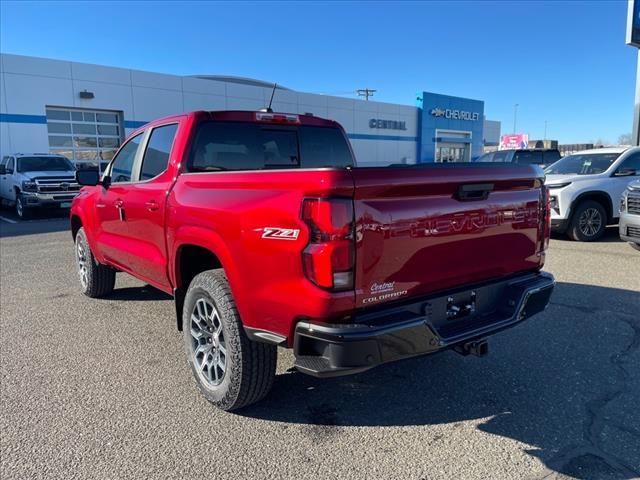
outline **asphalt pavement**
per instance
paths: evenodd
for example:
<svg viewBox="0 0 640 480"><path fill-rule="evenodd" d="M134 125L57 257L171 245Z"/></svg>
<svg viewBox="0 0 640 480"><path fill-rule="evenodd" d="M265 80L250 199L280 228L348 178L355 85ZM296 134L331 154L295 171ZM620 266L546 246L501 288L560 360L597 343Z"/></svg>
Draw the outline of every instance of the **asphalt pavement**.
<svg viewBox="0 0 640 480"><path fill-rule="evenodd" d="M220 412L198 394L185 361L180 334L176 331L171 298L121 273L114 293L109 299L93 300L80 294L66 217L11 223L11 213L2 210L0 224L0 478L130 479L157 478L226 478L537 479L541 478L628 479L640 476L640 253L618 240L613 228L602 242L587 244L554 237L548 253L547 268L559 281L550 306L544 313L490 339L490 356L483 358L465 357L449 352L388 365L352 377L318 380L293 371L292 352L280 349L275 387L265 401L236 413Z"/></svg>

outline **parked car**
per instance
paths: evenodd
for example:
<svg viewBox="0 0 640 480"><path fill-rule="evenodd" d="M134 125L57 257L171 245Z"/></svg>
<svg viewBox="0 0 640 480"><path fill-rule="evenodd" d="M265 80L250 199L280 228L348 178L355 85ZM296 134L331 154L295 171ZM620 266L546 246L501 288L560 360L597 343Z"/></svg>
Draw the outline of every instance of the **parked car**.
<svg viewBox="0 0 640 480"><path fill-rule="evenodd" d="M550 229L547 196L541 168L525 165L440 164L426 167L357 167L344 131L338 123L312 116L261 112L197 112L158 120L139 129L122 145L100 182L96 171L77 171L78 181L85 186L74 200L71 211L71 227L82 291L91 298L111 294L117 270L126 272L174 296L178 329L182 330L187 360L199 389L208 400L229 411L258 401L269 391L275 375L276 345L294 349L296 369L320 377L358 373L384 363L452 348L462 354L486 355L486 337L534 315L546 307L555 282L552 275L542 272Z"/></svg>
<svg viewBox="0 0 640 480"><path fill-rule="evenodd" d="M75 167L65 156L46 154L24 154L20 153L3 157L0 163L0 199L9 204L15 206L18 217L24 219L29 217L33 210L40 208L70 208L72 200L78 192L80 188L75 179Z"/></svg>
<svg viewBox="0 0 640 480"><path fill-rule="evenodd" d="M600 239L604 233L607 225L614 225L618 223L618 206L621 195L632 178L640 175L640 147L630 148L603 148L583 151L565 157L546 169L546 182L551 194L551 224L554 231L565 233L575 241L594 241Z"/></svg>
<svg viewBox="0 0 640 480"><path fill-rule="evenodd" d="M621 198L620 205L619 233L622 240L629 242L632 247L640 251L640 180L635 180L628 185Z"/></svg>
<svg viewBox="0 0 640 480"><path fill-rule="evenodd" d="M481 162L504 162L511 163L534 164L542 167L550 165L562 158L558 149L511 149L509 150L501 150L494 152L487 153L478 158L476 161Z"/></svg>

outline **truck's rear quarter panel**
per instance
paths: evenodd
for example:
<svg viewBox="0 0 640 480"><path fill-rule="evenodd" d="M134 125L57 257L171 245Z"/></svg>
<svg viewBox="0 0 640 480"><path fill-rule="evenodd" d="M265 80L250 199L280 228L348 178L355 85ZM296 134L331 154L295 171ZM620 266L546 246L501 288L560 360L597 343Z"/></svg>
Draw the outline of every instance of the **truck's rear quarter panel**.
<svg viewBox="0 0 640 480"><path fill-rule="evenodd" d="M320 169L316 170L295 170L202 173L184 174L179 177L169 199L171 213L168 218L169 249L177 251L182 243L195 243L211 248L219 257L227 274L243 321L246 326L267 330L289 337L296 317L327 318L354 310L354 292L330 293L320 289L307 280L303 271L302 252L308 242L308 230L301 218L302 198L337 196L351 198L353 194L353 180L347 170ZM263 238L265 228L297 230L297 239Z"/></svg>
<svg viewBox="0 0 640 480"><path fill-rule="evenodd" d="M353 173L355 186L356 248L356 303L358 307L367 307L459 286L475 283L541 267L544 260L540 227L541 209L541 170L531 167L506 166L501 168L490 166L466 166L393 169L383 168L354 169ZM456 200L455 194L460 185L488 185L492 185L488 198L468 201Z"/></svg>

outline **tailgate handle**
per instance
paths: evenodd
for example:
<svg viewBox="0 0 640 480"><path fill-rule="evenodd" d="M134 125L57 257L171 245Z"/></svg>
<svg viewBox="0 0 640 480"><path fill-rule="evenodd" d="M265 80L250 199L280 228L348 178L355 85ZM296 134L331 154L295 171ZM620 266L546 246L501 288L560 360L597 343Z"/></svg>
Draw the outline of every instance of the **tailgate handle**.
<svg viewBox="0 0 640 480"><path fill-rule="evenodd" d="M453 197L461 201L465 201L486 200L488 197L490 192L493 190L494 184L490 183L485 184L472 184L460 185Z"/></svg>

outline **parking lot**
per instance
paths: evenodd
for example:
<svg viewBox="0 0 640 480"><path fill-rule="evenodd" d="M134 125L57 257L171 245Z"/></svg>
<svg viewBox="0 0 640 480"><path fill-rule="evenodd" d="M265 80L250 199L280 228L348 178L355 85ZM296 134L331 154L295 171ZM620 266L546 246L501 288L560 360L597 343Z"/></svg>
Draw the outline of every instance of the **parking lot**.
<svg viewBox="0 0 640 480"><path fill-rule="evenodd" d="M0 247L1 471L1 478L285 478L396 478L419 479L460 478L575 478L626 479L640 476L640 254L617 239L617 230L612 228L603 241L591 244L552 239L546 268L557 277L557 288L546 312L491 339L488 358L463 357L451 352L394 364L352 377L318 380L292 371L292 352L281 350L274 389L265 401L235 414L216 410L196 390L185 362L180 334L176 331L171 298L121 273L116 291L108 300L90 300L79 293L71 240L65 217L13 223L10 211L0 213Z"/></svg>

